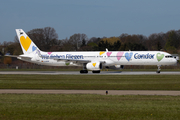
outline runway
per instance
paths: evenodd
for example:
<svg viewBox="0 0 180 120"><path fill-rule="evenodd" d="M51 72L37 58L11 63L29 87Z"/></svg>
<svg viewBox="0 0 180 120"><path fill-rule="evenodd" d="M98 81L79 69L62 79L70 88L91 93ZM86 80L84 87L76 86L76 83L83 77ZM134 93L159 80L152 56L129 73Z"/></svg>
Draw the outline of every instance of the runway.
<svg viewBox="0 0 180 120"><path fill-rule="evenodd" d="M29 75L180 75L180 71L163 71L160 73L159 74L154 71L101 71L101 73L92 73L90 70L87 74L83 73L85 74L80 74L79 71L0 71L0 74L14 74Z"/></svg>
<svg viewBox="0 0 180 120"><path fill-rule="evenodd" d="M106 95L106 90L34 90L18 89L0 89L0 94L93 94ZM180 96L180 91L165 91L159 90L161 91L155 90L108 90L108 95L161 95L176 96Z"/></svg>

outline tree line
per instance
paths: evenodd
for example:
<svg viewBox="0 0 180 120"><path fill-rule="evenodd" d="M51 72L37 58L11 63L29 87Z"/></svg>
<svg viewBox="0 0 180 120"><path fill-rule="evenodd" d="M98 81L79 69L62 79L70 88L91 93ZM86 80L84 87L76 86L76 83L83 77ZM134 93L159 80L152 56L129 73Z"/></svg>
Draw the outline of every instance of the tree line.
<svg viewBox="0 0 180 120"><path fill-rule="evenodd" d="M166 51L170 53L176 53L176 54L180 52L180 30L171 30L166 33L156 33L152 34L148 37L147 37L143 35L132 35L124 34L124 33L117 37L108 37L110 38L105 37L101 38L93 37L89 39L86 34L79 33L73 35L68 38L67 38L60 40L58 39L58 35L53 27L45 27L45 28L41 28L30 30L32 31L27 32L28 35L38 47L40 50L45 51L105 51L106 47L109 51L130 51L128 50L135 51L133 50L140 51L148 51L146 50L152 51L161 50ZM8 42L4 41L3 43L0 43L0 51L1 55L3 55L7 53L9 53L13 55L17 55L22 54L22 51L17 36L15 36L14 41L15 42Z"/></svg>

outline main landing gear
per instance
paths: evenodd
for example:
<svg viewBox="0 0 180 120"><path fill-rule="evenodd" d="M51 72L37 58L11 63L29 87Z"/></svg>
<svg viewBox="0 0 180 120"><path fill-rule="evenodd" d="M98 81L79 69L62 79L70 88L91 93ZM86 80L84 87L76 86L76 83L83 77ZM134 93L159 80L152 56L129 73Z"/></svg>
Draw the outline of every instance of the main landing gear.
<svg viewBox="0 0 180 120"><path fill-rule="evenodd" d="M88 73L88 70L80 70L80 73ZM100 73L100 70L96 71L92 71L92 73Z"/></svg>
<svg viewBox="0 0 180 120"><path fill-rule="evenodd" d="M88 70L80 70L80 73L88 73Z"/></svg>
<svg viewBox="0 0 180 120"><path fill-rule="evenodd" d="M92 73L100 73L100 70L96 71L92 71Z"/></svg>
<svg viewBox="0 0 180 120"><path fill-rule="evenodd" d="M83 70L80 70L80 73L88 73L88 70L86 68L86 64L84 62L83 66Z"/></svg>
<svg viewBox="0 0 180 120"><path fill-rule="evenodd" d="M156 72L156 73L160 73L161 68L160 70L161 65L157 65L158 67L157 71Z"/></svg>

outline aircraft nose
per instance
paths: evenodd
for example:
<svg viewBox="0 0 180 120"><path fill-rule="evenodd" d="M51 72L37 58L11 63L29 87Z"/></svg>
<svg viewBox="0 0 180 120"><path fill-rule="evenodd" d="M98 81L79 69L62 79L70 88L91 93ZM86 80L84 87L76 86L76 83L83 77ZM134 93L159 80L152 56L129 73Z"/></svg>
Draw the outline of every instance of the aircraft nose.
<svg viewBox="0 0 180 120"><path fill-rule="evenodd" d="M177 65L177 61L178 60L174 59L171 61L175 64L173 65Z"/></svg>

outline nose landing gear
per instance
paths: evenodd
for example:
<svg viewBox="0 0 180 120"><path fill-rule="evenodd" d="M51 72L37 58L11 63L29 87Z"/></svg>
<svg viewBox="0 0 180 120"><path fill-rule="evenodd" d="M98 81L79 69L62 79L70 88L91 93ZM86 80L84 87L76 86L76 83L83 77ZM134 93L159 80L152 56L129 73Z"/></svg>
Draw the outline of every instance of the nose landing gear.
<svg viewBox="0 0 180 120"><path fill-rule="evenodd" d="M158 67L157 71L156 72L156 73L160 73L161 68L160 70L161 65L157 65Z"/></svg>

